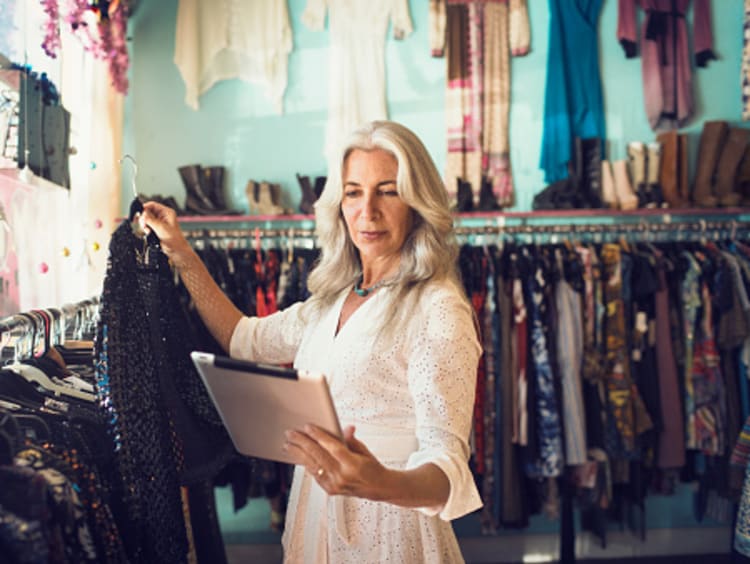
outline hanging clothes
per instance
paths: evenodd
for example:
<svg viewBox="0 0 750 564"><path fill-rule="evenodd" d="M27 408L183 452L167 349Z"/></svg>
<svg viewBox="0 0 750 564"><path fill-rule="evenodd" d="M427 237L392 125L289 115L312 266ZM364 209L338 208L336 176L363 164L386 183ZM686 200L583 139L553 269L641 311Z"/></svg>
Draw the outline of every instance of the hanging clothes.
<svg viewBox="0 0 750 564"><path fill-rule="evenodd" d="M328 94L329 102L325 144L325 154L329 162L336 159L335 152L339 149L344 140L355 128L369 121L387 118L385 65L384 60L385 40L389 22L395 39L400 40L411 34L413 27L409 12L408 0L371 0L355 2L348 0L309 0L301 18L308 29L321 32L325 27L327 13L330 39L328 62Z"/></svg>
<svg viewBox="0 0 750 564"><path fill-rule="evenodd" d="M685 430L682 420L683 409L680 394L678 371L670 333L668 289L666 279L667 260L661 252L657 257L657 268L658 288L655 295L656 320L655 324L661 425L658 429L657 463L660 468L681 468L685 463Z"/></svg>
<svg viewBox="0 0 750 564"><path fill-rule="evenodd" d="M540 166L544 171L545 182L550 183L568 178L568 164L573 156L573 138L599 138L604 143L605 127L602 90L598 54L598 20L603 0L549 0L550 16L549 39L545 93L544 122Z"/></svg>
<svg viewBox="0 0 750 564"><path fill-rule="evenodd" d="M199 110L199 97L206 92L218 81L236 78L263 86L276 111L283 113L283 97L287 83L287 61L292 49L292 32L289 22L286 0L255 0L248 2L237 0L179 0L177 15L174 61L186 86L185 103L192 109Z"/></svg>
<svg viewBox="0 0 750 564"><path fill-rule="evenodd" d="M213 504L199 505L191 500L190 512L186 514L182 486L200 486L211 479L234 457L235 451L209 396L190 359L190 352L196 349L184 311L179 303L173 275L166 257L152 239L146 243L134 235L129 221L125 220L111 236L108 266L102 289L100 316L97 328L95 358L98 397L107 410L109 429L114 438L122 498L128 516L121 530L130 560L181 564L187 559L191 538L197 545L204 541L217 549L206 562L226 561L217 520L211 520L212 528L193 526L192 515L198 517L215 511Z"/></svg>
<svg viewBox="0 0 750 564"><path fill-rule="evenodd" d="M686 15L691 0L618 0L618 18L617 37L623 48L627 58L634 58L640 45L645 108L650 127L655 131L681 128L687 124L695 111L692 88L692 69ZM713 39L711 27L711 0L693 0L693 35L692 39L695 64L699 67L706 67L709 61L716 58L713 52ZM639 6L646 14L638 34L636 10Z"/></svg>
<svg viewBox="0 0 750 564"><path fill-rule="evenodd" d="M445 180L449 192L454 195L457 178L469 182L473 188L474 203L478 205L482 179L487 179L500 206L505 207L513 204L514 199L510 157L509 122L510 96L510 57L526 55L530 47L529 21L526 0L442 0L430 2L430 49L433 56L446 56L447 76L446 107L447 135L447 150Z"/></svg>
<svg viewBox="0 0 750 564"><path fill-rule="evenodd" d="M750 120L750 0L745 0L744 7L743 40L743 46L741 66L741 76L740 74L741 88L742 118L744 121Z"/></svg>

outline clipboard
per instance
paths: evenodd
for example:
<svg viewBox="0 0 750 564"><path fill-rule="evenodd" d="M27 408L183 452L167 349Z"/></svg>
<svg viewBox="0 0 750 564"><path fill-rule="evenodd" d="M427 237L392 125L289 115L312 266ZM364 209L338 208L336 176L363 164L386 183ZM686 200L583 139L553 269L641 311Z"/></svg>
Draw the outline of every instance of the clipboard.
<svg viewBox="0 0 750 564"><path fill-rule="evenodd" d="M246 361L199 351L193 351L191 358L238 452L247 456L288 463L294 463L287 453L281 449L286 441L284 431L302 428L305 424L312 423L339 437L343 436L327 382L323 375L272 365Z"/></svg>

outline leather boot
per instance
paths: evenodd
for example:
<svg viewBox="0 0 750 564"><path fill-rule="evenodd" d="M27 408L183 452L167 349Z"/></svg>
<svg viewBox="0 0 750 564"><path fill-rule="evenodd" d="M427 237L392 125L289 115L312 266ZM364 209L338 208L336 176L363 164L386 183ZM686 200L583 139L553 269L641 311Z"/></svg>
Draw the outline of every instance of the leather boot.
<svg viewBox="0 0 750 564"><path fill-rule="evenodd" d="M620 209L625 210L633 210L638 208L638 199L633 190L630 180L628 170L628 161L623 159L612 162L615 191Z"/></svg>
<svg viewBox="0 0 750 564"><path fill-rule="evenodd" d="M611 164L607 159L601 161L602 171L601 175L602 179L602 199L607 208L614 209L620 208L615 190L614 181Z"/></svg>
<svg viewBox="0 0 750 564"><path fill-rule="evenodd" d="M657 140L661 145L662 149L661 158L661 164L659 178L663 197L669 208L683 208L687 206L687 202L683 198L680 191L680 176L682 168L680 149L680 139L677 130L670 130L657 135Z"/></svg>
<svg viewBox="0 0 750 564"><path fill-rule="evenodd" d="M222 166L212 166L208 167L202 167L201 171L203 183L203 189L213 204L217 214L227 215L238 214L239 212L229 208L226 201L224 189L224 176L225 168Z"/></svg>
<svg viewBox="0 0 750 564"><path fill-rule="evenodd" d="M462 180L461 178L457 178L457 198L456 211L461 212L470 212L474 210L473 201L473 196L470 183Z"/></svg>
<svg viewBox="0 0 750 564"><path fill-rule="evenodd" d="M200 165L188 165L177 168L183 182L186 192L185 208L187 212L199 215L212 215L216 213L216 209L212 201L204 191L201 180L202 177Z"/></svg>
<svg viewBox="0 0 750 564"><path fill-rule="evenodd" d="M324 189L325 185L327 181L327 176L317 176L314 181L313 190L315 195L316 201L319 199Z"/></svg>
<svg viewBox="0 0 750 564"><path fill-rule="evenodd" d="M697 158L695 179L692 193L695 204L701 207L714 207L718 204L718 200L713 193L713 183L718 159L727 134L728 127L726 121L706 121L701 134Z"/></svg>
<svg viewBox="0 0 750 564"><path fill-rule="evenodd" d="M274 199L272 184L263 180L257 186L257 193L256 202L260 215L284 215L284 209L274 203Z"/></svg>
<svg viewBox="0 0 750 564"><path fill-rule="evenodd" d="M496 211L501 209L493 192L491 181L486 177L482 177L482 181L479 198L478 210L485 211Z"/></svg>
<svg viewBox="0 0 750 564"><path fill-rule="evenodd" d="M731 207L738 205L741 199L737 189L737 171L748 145L750 130L738 127L731 127L718 160L714 189L720 206Z"/></svg>
<svg viewBox="0 0 750 564"><path fill-rule="evenodd" d="M575 172L580 193L584 202L585 207L592 208L602 208L604 205L602 197L601 160L601 140L597 138L585 138L587 139L575 138Z"/></svg>
<svg viewBox="0 0 750 564"><path fill-rule="evenodd" d="M290 215L294 213L293 209L284 207L283 202L283 191L282 187L280 183L270 183L273 204L280 208L283 215Z"/></svg>
<svg viewBox="0 0 750 564"><path fill-rule="evenodd" d="M647 191L646 180L646 150L645 145L641 142L636 141L628 143L627 150L630 167L630 176L632 183L632 187L638 198L638 207L645 208L650 203L649 195Z"/></svg>
<svg viewBox="0 0 750 564"><path fill-rule="evenodd" d="M690 191L689 176L689 165L690 161L689 152L689 138L688 134L680 133L677 138L678 142L678 177L677 184L679 196L685 202L685 206L690 207L692 203Z"/></svg>
<svg viewBox="0 0 750 564"><path fill-rule="evenodd" d="M660 143L656 142L652 142L647 145L646 174L646 179L647 191L649 196L651 207L666 207L660 182L661 156L662 148Z"/></svg>
<svg viewBox="0 0 750 564"><path fill-rule="evenodd" d="M253 215L258 214L257 195L258 187L258 183L251 179L247 183L245 189L245 193L248 206L248 214Z"/></svg>
<svg viewBox="0 0 750 564"><path fill-rule="evenodd" d="M738 169L737 176L737 182L738 190L741 196L741 200L740 205L744 207L750 206L750 145L748 147Z"/></svg>
<svg viewBox="0 0 750 564"><path fill-rule="evenodd" d="M298 173L297 172L296 177L301 190L302 195L299 207L300 212L304 214L310 215L314 213L314 205L316 198L308 176L303 176Z"/></svg>

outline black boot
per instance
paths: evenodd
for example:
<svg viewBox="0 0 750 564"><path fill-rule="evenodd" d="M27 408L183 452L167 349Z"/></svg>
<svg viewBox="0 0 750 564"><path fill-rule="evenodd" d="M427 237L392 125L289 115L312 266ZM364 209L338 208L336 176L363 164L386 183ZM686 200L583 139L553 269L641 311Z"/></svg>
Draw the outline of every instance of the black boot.
<svg viewBox="0 0 750 564"><path fill-rule="evenodd" d="M462 180L461 178L457 178L457 198L456 211L461 212L469 212L473 211L473 196L470 183Z"/></svg>
<svg viewBox="0 0 750 564"><path fill-rule="evenodd" d="M325 185L327 181L327 176L319 176L315 178L314 187L314 192L316 199L319 199L324 189Z"/></svg>
<svg viewBox="0 0 750 564"><path fill-rule="evenodd" d="M592 208L600 208L605 207L602 195L601 163L602 159L601 148L601 140L597 138L575 138L575 173L580 193L585 207Z"/></svg>
<svg viewBox="0 0 750 564"><path fill-rule="evenodd" d="M301 213L310 215L314 213L314 205L316 198L310 180L309 176L303 176L297 173L296 176L301 189L302 197L299 205L299 209Z"/></svg>
<svg viewBox="0 0 750 564"><path fill-rule="evenodd" d="M213 215L217 213L217 210L213 203L204 190L201 180L202 175L200 165L188 165L177 168L182 179L186 192L185 208L187 212L199 215Z"/></svg>
<svg viewBox="0 0 750 564"><path fill-rule="evenodd" d="M482 211L496 211L501 209L493 192L491 181L487 177L483 177L480 191L478 209Z"/></svg>
<svg viewBox="0 0 750 564"><path fill-rule="evenodd" d="M224 215L231 215L238 214L239 211L231 209L226 202L224 187L224 174L225 170L223 166L212 166L208 167L202 167L201 172L203 184L203 192L208 196L216 211L213 213Z"/></svg>

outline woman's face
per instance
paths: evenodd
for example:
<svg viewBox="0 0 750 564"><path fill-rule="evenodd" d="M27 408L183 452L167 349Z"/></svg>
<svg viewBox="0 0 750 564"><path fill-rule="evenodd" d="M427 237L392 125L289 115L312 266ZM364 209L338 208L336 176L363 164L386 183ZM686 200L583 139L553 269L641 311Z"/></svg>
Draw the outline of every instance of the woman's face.
<svg viewBox="0 0 750 564"><path fill-rule="evenodd" d="M398 263L402 247L412 227L412 216L411 209L399 196L396 185L398 166L396 158L390 153L381 149L376 149L367 151L355 149L346 158L343 169L343 195L341 207L351 240L359 251L362 262L366 264L370 261Z"/></svg>

